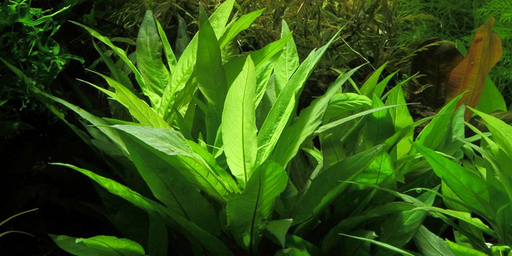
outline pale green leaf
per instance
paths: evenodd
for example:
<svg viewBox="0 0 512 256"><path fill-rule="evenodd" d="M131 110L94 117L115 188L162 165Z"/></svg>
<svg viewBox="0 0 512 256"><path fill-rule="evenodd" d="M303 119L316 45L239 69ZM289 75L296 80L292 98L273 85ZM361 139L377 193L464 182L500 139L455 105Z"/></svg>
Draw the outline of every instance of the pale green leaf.
<svg viewBox="0 0 512 256"><path fill-rule="evenodd" d="M237 20L229 26L228 31L223 35L219 41L220 42L220 46L221 50L223 48L241 32L245 30L262 14L265 9L261 9L261 10L256 11L243 15Z"/></svg>
<svg viewBox="0 0 512 256"><path fill-rule="evenodd" d="M61 235L50 235L53 241L62 249L71 254L81 256L95 256L99 255L104 256L117 256L121 255L130 256L145 256L145 251L141 245L128 239L109 236L98 236L87 238L78 238Z"/></svg>

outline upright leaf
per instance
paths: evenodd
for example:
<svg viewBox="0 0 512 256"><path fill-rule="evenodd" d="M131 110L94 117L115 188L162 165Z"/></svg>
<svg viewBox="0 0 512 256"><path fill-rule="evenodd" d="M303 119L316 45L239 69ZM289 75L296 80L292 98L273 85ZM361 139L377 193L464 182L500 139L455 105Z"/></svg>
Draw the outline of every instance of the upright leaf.
<svg viewBox="0 0 512 256"><path fill-rule="evenodd" d="M170 83L170 75L168 70L162 60L162 42L158 34L156 23L151 10L147 10L138 33L136 50L137 66L148 87L156 94L161 97L164 90Z"/></svg>
<svg viewBox="0 0 512 256"><path fill-rule="evenodd" d="M233 195L229 200L226 207L226 211L228 220L228 227L233 234L239 245L250 251L256 250L261 234L266 222L272 213L275 199L283 192L286 186L288 178L284 168L273 162L264 162L254 173L242 194Z"/></svg>
<svg viewBox="0 0 512 256"><path fill-rule="evenodd" d="M224 143L224 151L227 158L227 162L233 175L237 178L238 182L244 187L254 170L256 162L257 144L257 130L255 116L255 106L254 101L256 85L256 79L254 65L251 58L247 57L242 70L231 86L226 97L226 101L222 115L222 139Z"/></svg>
<svg viewBox="0 0 512 256"><path fill-rule="evenodd" d="M292 37L287 43L277 62L274 75L274 79L276 88L276 95L278 95L287 83L299 65L299 58L296 46L294 41ZM288 25L285 20L282 21L281 38L286 36L291 33L289 29Z"/></svg>
<svg viewBox="0 0 512 256"><path fill-rule="evenodd" d="M262 10L255 11L248 14L243 15L237 20L229 26L227 33L224 34L219 41L220 43L220 48L222 49L241 32L246 29L262 14L265 9L260 9Z"/></svg>
<svg viewBox="0 0 512 256"><path fill-rule="evenodd" d="M477 30L470 47L468 53L462 61L450 72L446 78L447 83L446 92L446 102L451 100L463 92L469 89L469 92L463 96L459 105L463 103L472 107L476 107L481 96L486 77L494 65L498 62L502 55L502 48L501 41L497 34L491 31L495 23L494 18L490 17L488 21ZM471 116L471 112L468 111L465 115L466 122Z"/></svg>
<svg viewBox="0 0 512 256"><path fill-rule="evenodd" d="M366 81L362 86L360 89L361 94L371 98L373 97L373 94L377 86L380 76L387 64L387 62L384 64L375 71Z"/></svg>

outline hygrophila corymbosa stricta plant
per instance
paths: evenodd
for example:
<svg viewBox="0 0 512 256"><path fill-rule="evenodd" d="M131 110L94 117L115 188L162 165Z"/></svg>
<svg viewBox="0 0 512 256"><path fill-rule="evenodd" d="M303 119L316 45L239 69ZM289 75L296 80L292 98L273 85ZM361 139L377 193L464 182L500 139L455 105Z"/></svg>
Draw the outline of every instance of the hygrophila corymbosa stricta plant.
<svg viewBox="0 0 512 256"><path fill-rule="evenodd" d="M118 162L115 180L87 169L60 163L87 176L103 188L98 191L107 204L118 209L118 214L109 218L127 238L107 236L77 238L61 235L51 235L55 242L66 251L79 255L101 254L110 255L165 255L173 253L205 255L262 254L307 254L338 253L348 250L354 253L388 253L339 235L345 233L372 239L379 233L381 242L404 248L420 232L428 232L420 226L428 213L424 211L409 212L414 208L434 206L435 191L423 193L418 197L391 192L406 202L396 202L392 196L380 200L382 194L398 189L399 183L409 177L419 177L417 184L432 188L429 182L435 177L426 172L426 160L419 159L411 144L414 128L428 119L413 122L406 107L401 84L383 95L384 89L392 75L380 81L381 67L360 87L353 86L358 93L345 93L349 87L343 85L358 68L343 73L325 93L297 114L297 101L307 79L326 50L338 35L321 48L314 50L300 63L292 35L284 21L280 39L256 51L239 53L232 50L231 42L261 14L262 10L230 19L235 0L225 1L209 18L201 11L199 32L193 37L178 59L174 53L164 31L151 12L147 12L139 32L134 60L123 50L94 30L79 24L115 53L127 69L118 66L98 47L99 52L111 71L111 77L99 74L109 85L109 89L89 83L126 108L129 114L128 119L100 118L64 100L45 94L49 98L72 110L82 117L90 136L70 124L84 140ZM452 114L461 95L448 103L430 122L416 140L416 144L443 152L457 151L461 146L451 135L460 128ZM115 200L106 191L124 200ZM137 85L131 83L132 74Z"/></svg>

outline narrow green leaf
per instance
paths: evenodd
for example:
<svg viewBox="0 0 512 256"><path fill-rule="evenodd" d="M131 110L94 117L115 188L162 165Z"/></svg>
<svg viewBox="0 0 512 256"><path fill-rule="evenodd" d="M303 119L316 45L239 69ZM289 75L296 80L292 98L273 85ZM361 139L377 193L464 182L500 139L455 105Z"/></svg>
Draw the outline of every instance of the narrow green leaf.
<svg viewBox="0 0 512 256"><path fill-rule="evenodd" d="M104 75L96 73L106 80L109 85L110 86L115 89L116 95L115 99L129 110L130 114L142 124L142 125L151 126L158 128L164 128L171 129L171 127L144 101L139 98L124 86L118 82Z"/></svg>
<svg viewBox="0 0 512 256"><path fill-rule="evenodd" d="M174 72L175 68L177 64L177 59L172 49L165 32L159 21L155 19L157 27L158 34L161 40L163 48L167 62L170 74L168 75L172 75ZM170 78L169 76L169 81L168 81L170 84Z"/></svg>
<svg viewBox="0 0 512 256"><path fill-rule="evenodd" d="M321 214L343 190L349 184L340 181L354 180L374 158L380 151L383 147L379 146L347 158L325 170L312 181L311 185L305 195L301 199L297 210L293 216L294 224L296 225L315 217Z"/></svg>
<svg viewBox="0 0 512 256"><path fill-rule="evenodd" d="M107 45L117 54L130 69L134 74L137 82L145 95L149 97L152 106L158 106L160 101L160 97L157 93L152 90L152 88L147 85L142 75L129 58L125 51L118 47L113 44L109 38L102 35L96 31L82 24L72 21L70 22L83 28L87 30L91 35Z"/></svg>
<svg viewBox="0 0 512 256"><path fill-rule="evenodd" d="M302 111L294 124L285 128L277 144L273 157L275 161L285 168L290 160L296 155L300 147L305 140L312 136L314 132L322 122L323 116L332 97L341 87L347 80L351 76L360 68L358 67L351 70L338 78L325 94L313 101L310 106Z"/></svg>
<svg viewBox="0 0 512 256"><path fill-rule="evenodd" d="M173 166L191 183L195 186L221 202L225 202L229 194L233 192L230 188L229 183L222 179L227 175L218 175L219 170L212 170L206 162L190 148L188 143L192 143L185 140L181 133L167 129L160 129L151 127L133 126L116 125L112 126L137 138L137 142L144 147L148 147L161 158Z"/></svg>
<svg viewBox="0 0 512 256"><path fill-rule="evenodd" d="M408 110L407 106L400 106L388 110L392 118L395 130L397 132L413 124L414 123L413 119ZM413 140L414 131L411 131L404 136L397 144L394 159L400 159L408 154L412 146L410 142ZM399 105L406 104L402 88L402 86L396 86L388 92L388 96L389 95L386 101L386 105Z"/></svg>
<svg viewBox="0 0 512 256"><path fill-rule="evenodd" d="M220 40L221 36L225 33L227 23L231 14L235 0L227 0L221 4L215 11L209 19L209 20L217 38L217 40Z"/></svg>
<svg viewBox="0 0 512 256"><path fill-rule="evenodd" d="M370 108L372 104L372 100L366 96L353 93L339 93L332 97L325 114L324 120L328 120L344 112L349 111L358 110L364 108Z"/></svg>
<svg viewBox="0 0 512 256"><path fill-rule="evenodd" d="M257 130L255 118L255 107L254 102L256 83L256 79L254 65L250 57L248 57L241 72L231 86L226 97L226 101L222 115L222 138L224 145L224 151L227 158L227 162L233 175L237 178L238 182L244 187L254 170L256 162L257 144Z"/></svg>
<svg viewBox="0 0 512 256"><path fill-rule="evenodd" d="M99 255L110 256L117 256L121 255L130 256L145 256L145 251L141 245L128 239L109 236L98 236L87 238L78 238L61 235L49 235L52 239L60 248L73 255L88 256L95 256Z"/></svg>
<svg viewBox="0 0 512 256"><path fill-rule="evenodd" d="M279 138L296 106L297 98L301 91L307 79L311 74L326 50L338 36L341 30L339 30L328 43L319 49L312 51L303 63L302 63L279 95L263 124L258 135L258 154L257 158L260 163L269 157L278 141Z"/></svg>
<svg viewBox="0 0 512 256"><path fill-rule="evenodd" d="M276 95L278 95L291 78L293 74L299 66L299 58L296 46L293 37L291 37L286 44L280 56L276 66L274 75L276 90ZM281 39L291 33L288 25L285 20L282 20Z"/></svg>
<svg viewBox="0 0 512 256"><path fill-rule="evenodd" d="M228 29L227 33L223 35L219 41L220 42L220 46L221 50L223 48L241 32L245 30L262 14L265 9L260 9L262 10L255 11L248 14L243 15L237 20L232 24L230 26Z"/></svg>
<svg viewBox="0 0 512 256"><path fill-rule="evenodd" d="M233 234L239 245L250 251L256 250L261 235L261 231L264 227L266 221L271 215L273 208L275 199L283 192L286 186L288 178L284 169L274 162L266 162L259 167L251 178L242 194L233 195L229 200L226 207L226 211L228 220L228 227Z"/></svg>
<svg viewBox="0 0 512 256"><path fill-rule="evenodd" d="M353 236L341 233L340 234L340 235L355 239L361 240L367 242L380 246L396 253L398 253L402 255L413 256L414 256L417 255L399 248L382 242L371 239L360 237Z"/></svg>
<svg viewBox="0 0 512 256"><path fill-rule="evenodd" d="M370 98L372 98L378 83L380 76L387 64L387 62L384 64L375 71L366 81L360 89L361 96L362 95L364 95ZM377 95L378 98L381 95Z"/></svg>
<svg viewBox="0 0 512 256"><path fill-rule="evenodd" d="M137 66L148 87L156 94L161 97L164 90L170 83L170 75L168 70L162 61L162 42L158 34L156 23L151 10L147 10L138 33L136 52ZM158 105L160 102L154 102Z"/></svg>
<svg viewBox="0 0 512 256"><path fill-rule="evenodd" d="M480 116L485 122L486 125L489 129L493 136L493 140L508 154L509 158L512 158L512 126L511 126L499 119L490 115L484 113L480 111L470 108L473 112Z"/></svg>

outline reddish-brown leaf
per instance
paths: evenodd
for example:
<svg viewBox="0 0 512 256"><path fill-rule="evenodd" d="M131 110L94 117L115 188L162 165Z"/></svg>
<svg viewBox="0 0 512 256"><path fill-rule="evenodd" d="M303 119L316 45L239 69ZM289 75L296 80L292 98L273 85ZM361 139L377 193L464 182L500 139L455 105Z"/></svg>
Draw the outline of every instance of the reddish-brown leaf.
<svg viewBox="0 0 512 256"><path fill-rule="evenodd" d="M460 94L467 90L468 91L459 102L459 106L463 103L468 106L475 108L481 96L487 75L494 65L498 62L502 55L502 45L500 39L496 33L492 32L492 28L495 22L494 18L490 17L488 21L479 28L476 33L466 56L446 77L446 103ZM468 110L465 115L466 122L471 117L472 113Z"/></svg>

